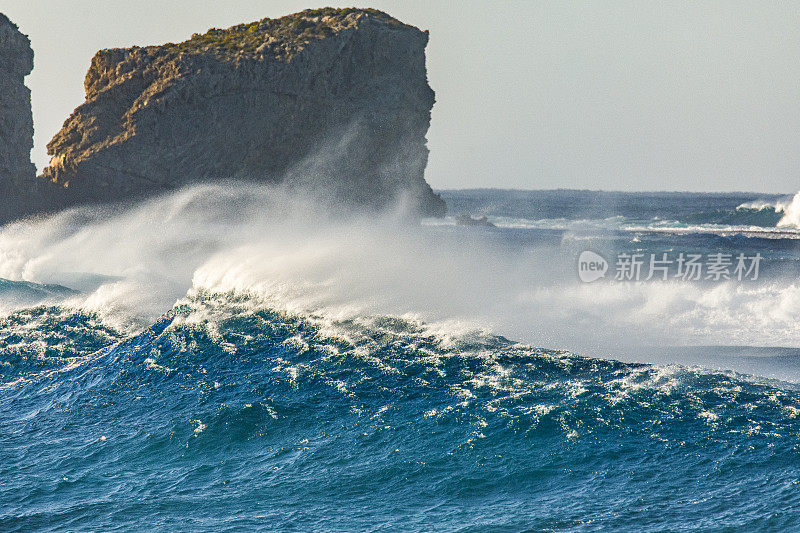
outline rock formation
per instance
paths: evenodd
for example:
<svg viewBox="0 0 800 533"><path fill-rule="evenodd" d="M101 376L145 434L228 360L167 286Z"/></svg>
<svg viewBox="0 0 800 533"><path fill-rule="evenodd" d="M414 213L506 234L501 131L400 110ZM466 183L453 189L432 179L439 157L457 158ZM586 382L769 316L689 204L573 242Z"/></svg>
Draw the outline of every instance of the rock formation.
<svg viewBox="0 0 800 533"><path fill-rule="evenodd" d="M423 180L428 153L425 137L435 96L427 82L424 51L429 34L375 10L324 8L193 35L190 40L178 44L103 50L95 55L85 79L86 101L76 109L47 147L52 158L42 177L57 185L60 206L130 199L156 194L193 182L225 180L281 181L318 189L333 199L379 208L398 198L414 203L422 214L438 216L444 213L444 203Z"/></svg>
<svg viewBox="0 0 800 533"><path fill-rule="evenodd" d="M21 33L16 25L0 12L0 221L8 219L19 214L19 205L28 194L27 187L33 187L32 180L35 176L36 170L30 159L30 153L33 146L33 121L31 107L30 90L24 85L24 79L33 69L33 54L28 37Z"/></svg>

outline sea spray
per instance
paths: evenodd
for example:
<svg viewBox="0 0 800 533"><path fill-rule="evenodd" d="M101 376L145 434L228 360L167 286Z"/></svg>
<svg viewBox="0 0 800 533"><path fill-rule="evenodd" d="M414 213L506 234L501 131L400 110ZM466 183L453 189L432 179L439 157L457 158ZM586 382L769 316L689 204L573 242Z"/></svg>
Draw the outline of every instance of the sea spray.
<svg viewBox="0 0 800 533"><path fill-rule="evenodd" d="M585 286L574 269L577 255L587 246L607 246L597 230L584 235L576 226L554 237L523 228L466 228L409 224L403 212L391 210L381 215L328 215L323 200L278 188L232 185L198 185L138 205L102 211L78 210L7 226L0 230L0 276L8 279L61 285L80 290L82 294L56 298L66 305L101 316L119 330L134 331L157 319L191 290L266 296L275 307L292 312L325 314L336 317L378 315L414 316L428 323L464 323L535 345L612 356L625 347L666 344L727 343L800 346L795 320L800 289L794 279L780 276L746 284L723 281L715 286L688 284L678 280L641 284L613 283ZM632 231L638 247L643 234Z"/></svg>
<svg viewBox="0 0 800 533"><path fill-rule="evenodd" d="M800 228L800 191L793 198L791 202L782 209L783 213L783 216L777 225L780 227L787 227Z"/></svg>
<svg viewBox="0 0 800 533"><path fill-rule="evenodd" d="M0 229L0 267L9 281L3 298L23 292L29 300L11 305L0 316L0 478L0 530L9 531L45 529L110 530L139 523L154 531L275 528L281 530L447 529L640 530L691 529L793 530L800 520L797 435L800 430L800 392L797 383L796 320L800 290L790 270L767 273L756 282L687 283L676 279L643 283L578 280L577 258L587 248L608 259L616 252L745 250L790 265L798 256L793 238L715 234L703 223L687 234L623 229L642 220L621 215L618 228L552 229L413 224L397 210L377 216L327 214L318 198L302 198L279 188L198 186L145 203L100 212L77 210ZM733 209L747 198L703 198L703 209ZM651 199L622 195L618 204L653 207ZM661 218L681 221L686 214L661 205ZM688 363L652 366L621 359ZM80 294L40 283L46 281L80 289ZM782 350L744 345L781 343ZM563 349L582 345L584 357ZM697 199L677 198L681 207Z"/></svg>
<svg viewBox="0 0 800 533"><path fill-rule="evenodd" d="M751 210L764 211L769 210L782 215L777 223L777 227L800 228L800 191L792 196L783 197L773 201L760 199L746 202L738 206L737 210Z"/></svg>

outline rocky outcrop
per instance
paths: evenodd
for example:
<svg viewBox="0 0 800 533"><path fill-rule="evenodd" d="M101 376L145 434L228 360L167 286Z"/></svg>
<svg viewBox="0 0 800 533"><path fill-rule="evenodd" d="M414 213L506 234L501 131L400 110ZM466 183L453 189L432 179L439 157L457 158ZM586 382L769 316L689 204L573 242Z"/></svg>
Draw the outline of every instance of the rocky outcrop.
<svg viewBox="0 0 800 533"><path fill-rule="evenodd" d="M427 82L424 51L429 35L376 10L324 8L195 35L182 44L102 50L95 55L85 79L86 98L47 147L52 159L42 176L59 187L58 202L63 206L81 203L114 201L153 195L197 181L240 180L281 182L318 189L332 199L379 208L399 198L413 203L424 215L443 215L444 203L423 180L428 153L425 137L435 96Z"/></svg>
<svg viewBox="0 0 800 533"><path fill-rule="evenodd" d="M25 76L29 74L33 67L33 54L28 37L21 33L15 24L0 12L0 221L19 215L20 205L28 195L36 170L30 159L30 153L33 146L33 121L31 109L31 93L24 83Z"/></svg>

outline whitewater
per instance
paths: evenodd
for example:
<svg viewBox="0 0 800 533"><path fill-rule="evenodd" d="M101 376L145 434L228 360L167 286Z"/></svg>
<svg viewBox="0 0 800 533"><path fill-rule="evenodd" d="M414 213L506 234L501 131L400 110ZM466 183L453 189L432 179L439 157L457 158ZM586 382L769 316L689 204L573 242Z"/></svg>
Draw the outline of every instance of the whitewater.
<svg viewBox="0 0 800 533"><path fill-rule="evenodd" d="M735 530L788 531L800 526L799 462L800 406L799 198L751 194L609 193L582 191L442 191L452 216L418 223L402 203L384 213L333 213L321 198L275 187L216 184L195 186L135 205L69 211L0 228L0 480L0 529L5 531L142 530L490 530ZM759 280L625 282L605 279L585 284L578 279L576 257L586 249L610 258L619 253L716 252L762 254L765 266ZM485 215L494 226L460 226L455 214Z"/></svg>

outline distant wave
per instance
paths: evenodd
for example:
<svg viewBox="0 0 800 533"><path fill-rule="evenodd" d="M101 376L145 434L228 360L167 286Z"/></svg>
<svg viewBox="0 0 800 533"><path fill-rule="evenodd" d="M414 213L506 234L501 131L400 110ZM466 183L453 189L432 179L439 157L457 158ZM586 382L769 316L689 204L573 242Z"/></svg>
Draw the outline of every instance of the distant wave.
<svg viewBox="0 0 800 533"><path fill-rule="evenodd" d="M744 212L753 211L763 212L767 213L771 212L780 215L775 225L778 227L785 227L800 228L800 191L793 196L788 196L775 201L757 200L741 204L737 209Z"/></svg>
<svg viewBox="0 0 800 533"><path fill-rule="evenodd" d="M531 219L501 216L488 218L497 228L546 230L582 234L598 232L660 233L682 235L695 234L728 235L740 234L744 236L777 239L800 239L800 232L797 227L786 225L779 227L777 223L783 215L777 214L770 207L761 210L739 209L695 214L680 220L664 220L660 219L646 220L630 219L618 216L601 219L568 219L564 218L544 219ZM444 219L426 221L428 225L440 226L457 225L457 221L452 216Z"/></svg>
<svg viewBox="0 0 800 533"><path fill-rule="evenodd" d="M62 285L54 284L41 284L24 281L16 281L0 278L0 311L9 311L23 307L27 307L47 301L60 301L67 297L76 295L78 292Z"/></svg>
<svg viewBox="0 0 800 533"><path fill-rule="evenodd" d="M783 216L771 206L767 207L751 208L739 206L735 209L729 210L724 209L716 210L709 212L692 214L685 217L685 222L689 223L722 225L735 226L754 226L764 228L775 228Z"/></svg>
<svg viewBox="0 0 800 533"><path fill-rule="evenodd" d="M580 226L590 229L649 230L666 230L671 227L681 230L696 228L698 232L717 231L745 231L751 229L800 228L800 206L793 196L765 195L759 197L751 193L615 193L565 191L490 191L483 194L467 191L451 191L443 193L453 215L465 214L487 216L492 223L512 227L543 227L548 225L562 229Z"/></svg>
<svg viewBox="0 0 800 533"><path fill-rule="evenodd" d="M736 209L752 209L754 210L771 209L777 212L783 212L787 206L791 203L794 197L790 195L774 200L758 199L742 203Z"/></svg>
<svg viewBox="0 0 800 533"><path fill-rule="evenodd" d="M794 197L789 205L783 209L784 217L778 222L778 226L785 226L797 228L800 228L800 191Z"/></svg>

